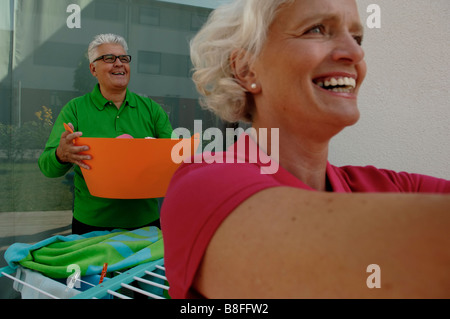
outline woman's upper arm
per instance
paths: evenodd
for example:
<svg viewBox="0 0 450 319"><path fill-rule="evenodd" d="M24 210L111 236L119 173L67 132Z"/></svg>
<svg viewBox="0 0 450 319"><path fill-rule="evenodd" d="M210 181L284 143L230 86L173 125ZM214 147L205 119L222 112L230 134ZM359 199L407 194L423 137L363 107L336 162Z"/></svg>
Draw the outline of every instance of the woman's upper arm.
<svg viewBox="0 0 450 319"><path fill-rule="evenodd" d="M284 187L275 187L258 192L239 205L222 223L210 241L194 281L194 289L207 298L367 298L450 297L450 237L447 232L450 227L450 197L437 195L367 194L343 194L316 192ZM367 281L369 276L368 265L377 264L380 270L379 277L381 288L368 288Z"/></svg>

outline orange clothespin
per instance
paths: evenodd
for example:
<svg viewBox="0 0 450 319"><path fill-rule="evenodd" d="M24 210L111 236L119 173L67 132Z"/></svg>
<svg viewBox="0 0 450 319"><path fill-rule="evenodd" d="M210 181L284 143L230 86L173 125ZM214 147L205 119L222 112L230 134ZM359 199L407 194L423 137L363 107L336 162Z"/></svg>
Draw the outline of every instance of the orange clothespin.
<svg viewBox="0 0 450 319"><path fill-rule="evenodd" d="M70 133L74 133L74 132L68 124L64 123L63 124L63 125L66 131L69 131Z"/></svg>
<svg viewBox="0 0 450 319"><path fill-rule="evenodd" d="M74 133L74 132L68 124L64 123L63 123L65 130L71 132L69 133ZM75 143L75 139L71 142L73 142L74 145Z"/></svg>
<svg viewBox="0 0 450 319"><path fill-rule="evenodd" d="M101 274L100 280L99 283L100 284L102 283L105 276L107 272L107 268L108 264L106 263L104 263L103 268Z"/></svg>

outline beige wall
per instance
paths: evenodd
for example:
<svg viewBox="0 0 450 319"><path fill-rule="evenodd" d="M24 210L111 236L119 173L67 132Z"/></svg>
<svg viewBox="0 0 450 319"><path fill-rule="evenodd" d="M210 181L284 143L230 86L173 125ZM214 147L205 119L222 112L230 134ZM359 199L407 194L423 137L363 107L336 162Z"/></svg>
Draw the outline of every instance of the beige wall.
<svg viewBox="0 0 450 319"><path fill-rule="evenodd" d="M381 9L381 28L370 29L366 27L363 46L366 52L366 60L368 64L368 74L358 100L362 119L354 126L346 129L333 140L330 149L330 162L336 165L374 165L378 167L432 175L450 179L450 57L449 53L450 33L450 0L357 0L364 25L370 14L365 11L370 4L378 4Z"/></svg>

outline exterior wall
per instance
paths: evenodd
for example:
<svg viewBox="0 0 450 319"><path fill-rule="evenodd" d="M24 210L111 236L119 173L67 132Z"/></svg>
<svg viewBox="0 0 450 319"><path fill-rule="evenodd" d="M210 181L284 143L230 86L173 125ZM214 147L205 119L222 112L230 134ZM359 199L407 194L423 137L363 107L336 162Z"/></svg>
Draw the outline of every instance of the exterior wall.
<svg viewBox="0 0 450 319"><path fill-rule="evenodd" d="M382 168L426 174L450 179L450 109L449 94L450 78L448 74L450 67L449 55L450 25L448 18L450 11L450 2L443 0L426 1L420 0L357 0L363 23L370 14L365 11L372 2L378 4L381 10L381 28L366 29L363 46L365 50L368 67L368 73L360 95L359 105L361 112L361 120L354 126L346 129L331 142L330 161L336 165L373 165Z"/></svg>

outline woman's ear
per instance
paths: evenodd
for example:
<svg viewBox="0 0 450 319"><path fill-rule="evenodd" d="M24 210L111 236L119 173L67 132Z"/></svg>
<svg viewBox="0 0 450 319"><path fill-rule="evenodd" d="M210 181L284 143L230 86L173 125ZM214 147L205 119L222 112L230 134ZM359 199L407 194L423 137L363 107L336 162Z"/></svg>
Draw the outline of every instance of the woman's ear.
<svg viewBox="0 0 450 319"><path fill-rule="evenodd" d="M249 92L254 93L258 93L260 88L256 80L256 75L251 68L250 59L251 54L244 50L240 49L235 49L232 53L230 57L230 63L234 76L245 89Z"/></svg>

